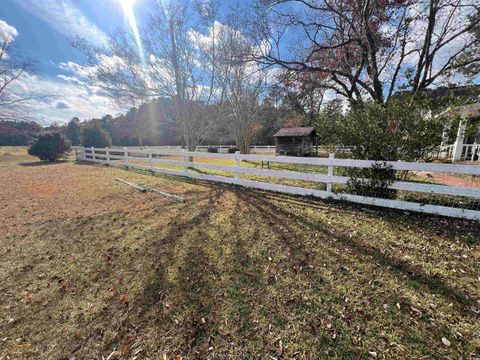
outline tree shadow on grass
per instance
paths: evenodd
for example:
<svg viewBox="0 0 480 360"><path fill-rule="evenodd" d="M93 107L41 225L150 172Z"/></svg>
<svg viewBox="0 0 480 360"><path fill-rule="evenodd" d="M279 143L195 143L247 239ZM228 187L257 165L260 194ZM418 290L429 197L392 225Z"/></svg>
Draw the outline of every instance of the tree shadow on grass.
<svg viewBox="0 0 480 360"><path fill-rule="evenodd" d="M75 165L80 166L86 166L84 165L93 166L97 165L104 166L109 166L106 164L102 164L96 163L89 161L83 161L79 160L81 161L73 161Z"/></svg>
<svg viewBox="0 0 480 360"><path fill-rule="evenodd" d="M468 244L473 245L480 243L480 237L476 235L480 233L480 223L477 221L445 217L438 215L416 212L412 213L388 208L384 208L371 205L357 204L339 200L322 199L270 192L252 189L246 190L257 193L261 193L261 197L275 201L285 203L290 206L305 207L337 213L348 214L364 215L382 219L393 229L397 229L405 226L427 230L438 235L444 235Z"/></svg>
<svg viewBox="0 0 480 360"><path fill-rule="evenodd" d="M342 335L338 338L334 337L321 324L334 306L343 302L342 295L332 287L321 267L310 266L314 261L316 254L299 239L295 227L284 218L282 219L256 205L256 200L251 198L251 193L238 191L236 195L246 206L244 213L248 213L252 221L258 221L251 239L236 239L235 252L234 271L231 282L236 295L245 292L248 296L240 296L237 300L238 311L249 313L248 304L262 304L264 314L279 332L287 332L292 336L289 341L298 342L305 338L314 339L304 357L317 356L328 348L331 352L330 355L343 357L358 353L349 344L352 333L343 320L336 319L336 331ZM264 236L268 237L273 242L265 246L286 255L279 264L272 266L272 274L266 279L261 279L254 264L262 260L255 258L265 255L259 252L252 258L248 249L255 244L249 245L245 240L254 242ZM259 333L252 324L239 322L239 335L250 339L255 336L263 343L265 354L285 357L284 350L278 348L275 343L276 335L265 329ZM249 224L239 223L234 217L235 233L241 233ZM260 223L268 224L266 233L258 231ZM311 298L305 297L307 292L316 294ZM327 256L334 256L334 252L326 250ZM297 322L301 322L303 327L296 329ZM270 290L272 298L265 295ZM303 344L293 344L301 349ZM274 275L275 271L279 275L279 279ZM290 349L292 355L296 353ZM298 283L301 278L302 284Z"/></svg>
<svg viewBox="0 0 480 360"><path fill-rule="evenodd" d="M248 191L264 198L282 202L292 206L305 206L320 210L328 210L329 212L355 214L372 214L376 217L382 218L387 223L394 228L398 227L402 223L412 227L416 227L434 232L438 234L442 234L449 235L452 239L460 235L460 241L473 245L480 244L480 237L475 235L480 233L480 223L477 221L445 217L438 215L429 214L417 212L409 212L363 204L358 204L344 201L328 199L319 199L314 197L304 196L299 196L283 193L279 193L246 188L233 184L219 183L206 180L199 180L187 177L158 174L158 176L177 181L214 188L220 188L238 191Z"/></svg>
<svg viewBox="0 0 480 360"><path fill-rule="evenodd" d="M66 160L48 161L42 161L38 160L40 161L29 162L25 162L19 163L20 166L27 167L31 167L44 166L60 164L71 162L70 160Z"/></svg>
<svg viewBox="0 0 480 360"><path fill-rule="evenodd" d="M222 194L223 190L218 189L205 199L207 203L200 212L186 222L176 222L170 227L165 235L160 239L155 242L151 245L159 248L164 257L169 259L174 257L174 249L176 244L176 240L182 236L185 231L189 231L194 228L198 228L208 221L208 215L212 207ZM161 297L156 288L160 288L162 283L166 282L161 280L165 278L165 270L160 263L157 270L158 271L157 275L152 283L153 288L147 287L144 291L144 301L146 305L151 305L161 300Z"/></svg>
<svg viewBox="0 0 480 360"><path fill-rule="evenodd" d="M272 220L281 223L283 218L288 218L293 220L304 227L315 230L325 235L336 239L356 253L364 257L370 257L385 268L390 270L402 276L406 276L410 281L427 290L432 293L440 295L456 303L463 313L471 315L472 309L476 309L476 303L471 295L447 284L441 278L429 276L420 266L415 266L405 261L394 258L382 252L375 247L357 240L339 232L328 230L329 226L320 220L313 222L302 216L265 200L262 196L258 196L257 191L252 191L248 190L247 193L251 193L251 199L250 203L258 209L260 213ZM393 220L393 218L387 220Z"/></svg>
<svg viewBox="0 0 480 360"><path fill-rule="evenodd" d="M205 345L208 324L202 323L201 319L207 317L211 307L208 279L204 278L208 274L209 262L201 247L204 238L203 229L209 221L209 216L213 207L223 193L222 189L215 188L207 197L198 198L194 201L206 201L199 212L186 221L174 221L162 238L151 243L153 254L157 254L153 260L156 264L155 274L144 289L140 297L133 301L141 310L140 317L148 316L149 310L157 308L158 322L169 330L180 328L184 331L183 344L175 344L181 347L182 353L188 353L198 345L202 347L202 351L208 349ZM173 304L172 306L182 306L182 312L188 313L186 323L182 325L175 324L173 318L169 315L164 302L165 297L177 292L182 293L181 304ZM175 281L169 279L169 268L178 266L178 256L176 252L179 240L193 231L197 232L192 238L193 242L189 243L179 269L179 279Z"/></svg>
<svg viewBox="0 0 480 360"><path fill-rule="evenodd" d="M280 229L277 236L285 240L288 247L288 232L293 234L293 247L289 248L294 262L305 258L304 251L310 248L304 249L296 246L295 241L300 244L298 237L304 230L320 233L320 241L325 242L321 256L338 258L337 263L347 260L341 255L345 251L353 255L354 264L347 265L356 269L363 263L383 268L387 283L390 276L404 283L403 288L417 294L427 292L432 294L432 302L435 297L442 298L448 303L453 303L452 311L461 316L461 322L473 322L478 318L479 310L473 295L447 283L441 278L427 274L421 265L414 265L385 253L382 249L364 242L360 239L353 238L342 232L349 229L337 226L336 231L329 231L332 225L317 219L313 220L301 214L294 213L303 206L292 206L286 207L278 206L270 199L264 197L262 192L246 190L239 195L249 202L259 221L264 221L273 230ZM368 313L368 309L383 304L399 303L399 315L392 315L399 319L395 329L388 331L401 333L401 344L409 347L411 351L416 351L433 356L437 353L429 340L430 335L453 337L451 323L437 323L430 321L435 315L427 305L412 304L412 299L394 291L371 292L365 300L368 307L364 309ZM342 304L345 296L349 295L343 292L343 287L335 288L326 283L314 288L321 294L327 287L329 294L321 297L329 303ZM325 346L335 349L335 354L343 346L345 353L353 354L355 347L351 348L344 342L330 344L327 338L321 341L321 347ZM351 311L347 309L345 318L338 325L344 325L342 331L348 336L349 330L358 335L359 328L352 329ZM471 352L470 338L459 339L456 350ZM419 326L411 326L412 317L423 323ZM312 272L309 276L310 281L314 284L316 275ZM377 322L375 318L364 318L365 323L372 321ZM359 283L359 290L362 291L367 284ZM353 292L357 285L351 284L349 288ZM337 281L343 282L342 274ZM378 321L383 322L382 315L376 315L381 317ZM309 327L305 327L303 331L307 331ZM356 316L355 309L352 317ZM421 308L416 310L413 306Z"/></svg>

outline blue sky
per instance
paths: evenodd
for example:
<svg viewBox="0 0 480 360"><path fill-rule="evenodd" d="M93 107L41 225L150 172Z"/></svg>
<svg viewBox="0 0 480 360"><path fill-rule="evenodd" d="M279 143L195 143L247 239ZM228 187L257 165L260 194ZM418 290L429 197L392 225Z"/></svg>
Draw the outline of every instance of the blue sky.
<svg viewBox="0 0 480 360"><path fill-rule="evenodd" d="M69 44L69 39L76 37L86 38L90 43L101 45L107 38L108 34L120 27L130 28L122 10L121 0L0 0L0 39L4 36L11 36L13 40L10 45L19 53L35 62L35 71L24 76L16 85L15 93L32 93L42 96L21 105L20 113L29 120L33 120L45 126L54 123L60 124L68 121L75 116L81 119L97 118L107 114L117 115L127 109L121 108L110 99L105 92L84 82L85 76L83 65L84 59L81 53ZM139 28L152 12L157 0L135 0L134 9ZM221 11L227 11L235 4L235 0L222 0Z"/></svg>
<svg viewBox="0 0 480 360"><path fill-rule="evenodd" d="M30 119L46 125L56 122L61 123L77 116L83 119L102 116L108 113L116 115L122 110L109 99L105 93L78 80L75 74L76 64L83 64L83 55L69 44L69 39L78 36L86 38L92 43L101 44L106 38L108 33L124 25L125 20L118 0L1 0L0 20L14 28L17 34L12 44L17 52L35 61L35 72L25 77L19 85L22 90L49 95L49 97L40 99L23 106L23 110ZM138 0L134 9L140 21L147 16L154 0Z"/></svg>
<svg viewBox="0 0 480 360"><path fill-rule="evenodd" d="M120 27L130 28L122 10L121 1L134 1L136 18L139 28L153 11L158 0L0 0L0 40L7 39L18 53L35 61L35 71L24 75L16 84L15 93L20 94L29 94L42 95L22 105L19 112L24 118L35 121L43 125L66 122L76 116L82 120L101 117L107 114L115 116L128 109L119 107L102 89L85 83L87 69L83 65L84 59L81 53L69 44L69 39L76 37L86 38L90 43L100 45L106 41L109 33ZM463 40L459 38L440 51L434 64L438 68L450 53L455 53L459 47L463 46ZM221 12L237 14L237 7L249 5L252 0L221 0ZM289 46L280 45L280 49L287 52L291 45L300 44L293 35L287 32L284 38ZM422 34L424 24L420 23L414 29L413 34ZM415 53L408 61L414 64Z"/></svg>

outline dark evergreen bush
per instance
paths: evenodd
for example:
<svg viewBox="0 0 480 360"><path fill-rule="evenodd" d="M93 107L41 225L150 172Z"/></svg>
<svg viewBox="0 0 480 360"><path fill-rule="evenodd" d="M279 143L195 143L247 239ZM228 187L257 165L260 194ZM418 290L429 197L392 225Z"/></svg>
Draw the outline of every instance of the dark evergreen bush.
<svg viewBox="0 0 480 360"><path fill-rule="evenodd" d="M71 150L70 143L62 133L58 132L51 132L40 136L38 138L35 142L33 142L28 150L28 152L30 155L38 157L41 161L55 161L66 156Z"/></svg>

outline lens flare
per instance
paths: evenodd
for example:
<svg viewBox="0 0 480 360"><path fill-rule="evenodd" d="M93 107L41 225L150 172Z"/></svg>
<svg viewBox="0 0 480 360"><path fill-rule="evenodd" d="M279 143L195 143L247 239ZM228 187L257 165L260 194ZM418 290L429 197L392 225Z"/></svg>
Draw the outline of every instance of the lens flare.
<svg viewBox="0 0 480 360"><path fill-rule="evenodd" d="M128 22L134 37L142 63L144 64L145 60L144 59L144 53L142 44L138 28L134 11L134 7L137 0L119 0L121 6L125 17Z"/></svg>

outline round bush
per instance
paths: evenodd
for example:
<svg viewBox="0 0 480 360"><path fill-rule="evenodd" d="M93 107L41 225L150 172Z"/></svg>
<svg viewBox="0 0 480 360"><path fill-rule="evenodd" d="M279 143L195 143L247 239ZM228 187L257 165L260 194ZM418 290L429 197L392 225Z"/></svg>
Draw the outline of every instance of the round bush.
<svg viewBox="0 0 480 360"><path fill-rule="evenodd" d="M30 145L28 152L30 155L38 157L41 161L55 161L67 155L71 151L70 142L66 139L64 135L59 132L50 132L52 133L47 133L38 137L38 139Z"/></svg>

